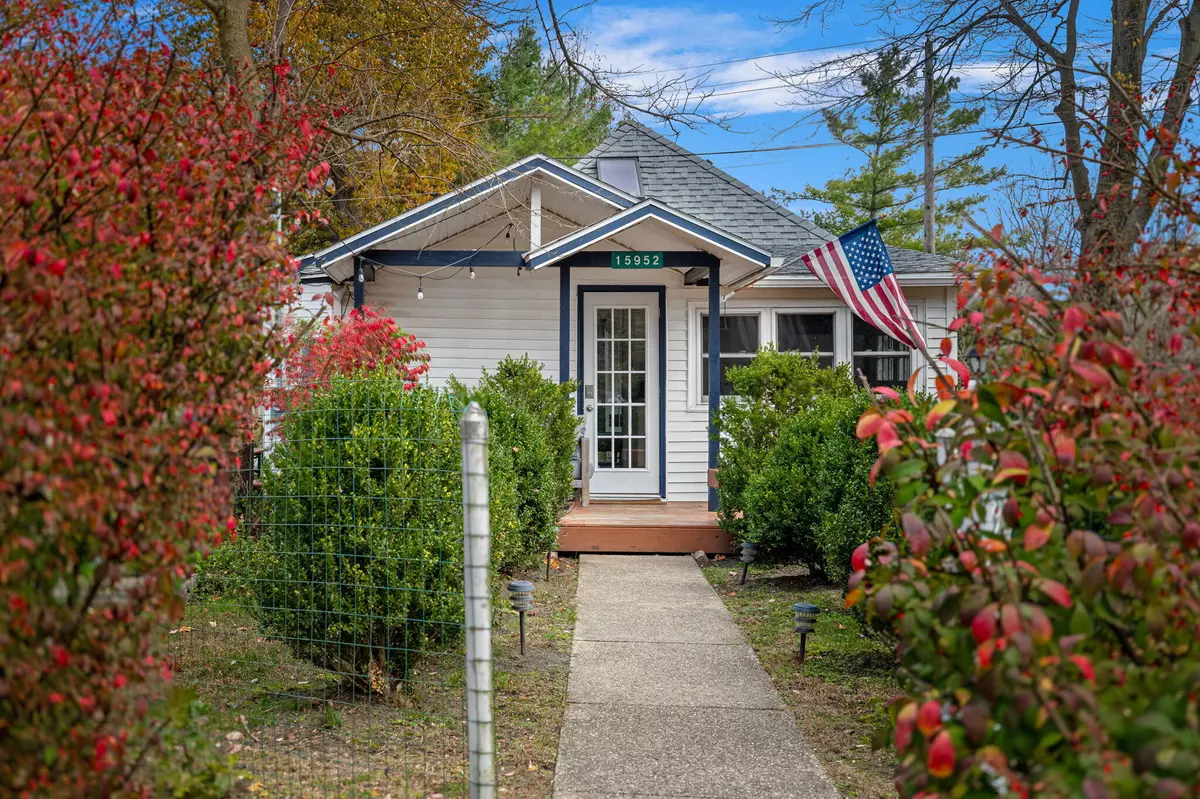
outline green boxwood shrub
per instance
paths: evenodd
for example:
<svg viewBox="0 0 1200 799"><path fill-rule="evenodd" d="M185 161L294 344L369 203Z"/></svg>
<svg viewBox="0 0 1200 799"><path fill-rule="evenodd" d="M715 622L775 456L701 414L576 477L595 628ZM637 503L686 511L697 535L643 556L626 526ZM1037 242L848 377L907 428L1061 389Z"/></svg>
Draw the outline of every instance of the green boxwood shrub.
<svg viewBox="0 0 1200 799"><path fill-rule="evenodd" d="M823 369L815 356L779 352L766 347L748 365L729 370L728 375L734 395L723 400L715 421L721 440L719 467L718 510L722 526L738 540L747 540L748 531L745 498L748 485L752 477L764 468L787 420L811 405L816 397L850 397L858 393L847 365L840 365L833 369Z"/></svg>
<svg viewBox="0 0 1200 799"><path fill-rule="evenodd" d="M575 412L574 382L560 384L545 377L539 363L525 356L519 358L505 357L492 373L484 370L475 389L471 391L453 378L449 389L464 403L468 398L478 400L488 414L490 434L489 468L492 473L510 472L514 475L518 529L512 541L502 548L495 548L493 560L498 569L508 570L532 564L556 546L558 521L572 495L573 466L571 458L576 449L579 422Z"/></svg>
<svg viewBox="0 0 1200 799"><path fill-rule="evenodd" d="M423 386L407 390L402 380L338 378L288 415L281 428L281 439L265 461L262 534L254 547L253 583L265 632L283 638L296 655L322 667L365 679L375 672L404 678L419 652L443 651L457 642L463 617L461 468L457 405L449 393ZM491 470L492 532L497 552L504 552L518 529L514 475L511 470Z"/></svg>
<svg viewBox="0 0 1200 799"><path fill-rule="evenodd" d="M874 445L857 440L854 425L870 401L866 392L854 384L848 365L822 369L814 356L777 352L765 349L747 366L730 370L729 377L737 396L724 400L717 419L721 435L719 513L723 527L740 540L755 541L772 556L804 563L817 573L837 581L846 578L853 548L882 531L891 516L892 491L885 481L871 486L867 476L877 454Z"/></svg>

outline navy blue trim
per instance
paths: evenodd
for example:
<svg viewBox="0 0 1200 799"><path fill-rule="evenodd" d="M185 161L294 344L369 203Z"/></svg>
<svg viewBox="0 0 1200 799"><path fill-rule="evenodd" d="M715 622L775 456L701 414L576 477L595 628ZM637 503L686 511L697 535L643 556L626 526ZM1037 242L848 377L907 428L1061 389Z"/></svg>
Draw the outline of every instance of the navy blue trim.
<svg viewBox="0 0 1200 799"><path fill-rule="evenodd" d="M584 301L586 293L612 293L653 292L658 294L659 326L658 358L659 408L659 492L661 498L666 499L667 469L666 430L667 426L666 403L667 344L666 339L666 286L612 284L608 285L577 285L576 317L577 321L577 357L576 366L578 383L577 394L577 414L583 415L584 357ZM583 468L590 468L587 463Z"/></svg>
<svg viewBox="0 0 1200 799"><path fill-rule="evenodd" d="M458 266L487 267L491 266L508 267L519 267L524 265L523 253L511 250L397 250L372 249L362 252L361 257L382 266L428 266L433 267Z"/></svg>
<svg viewBox="0 0 1200 799"><path fill-rule="evenodd" d="M719 439L715 422L715 418L720 405L720 273L720 265L710 267L708 278L708 334L709 417L709 452L708 465L711 470L717 468L719 449ZM715 488L709 487L708 506L709 511L716 511L718 506L717 492Z"/></svg>
<svg viewBox="0 0 1200 799"><path fill-rule="evenodd" d="M559 368L560 384L570 381L570 365L569 361L570 353L569 341L570 335L570 281L571 267L567 265L560 265L560 294L559 323L560 351Z"/></svg>
<svg viewBox="0 0 1200 799"><path fill-rule="evenodd" d="M363 264L360 258L355 258L354 263L354 279L353 288L354 308L358 310L362 309L365 301L365 276L363 272Z"/></svg>
<svg viewBox="0 0 1200 799"><path fill-rule="evenodd" d="M684 269L708 267L719 262L719 257L704 251L662 251L663 261L662 268L668 269L673 268ZM575 267L611 268L611 261L612 251L581 251L572 254L560 260L558 266L567 265Z"/></svg>
<svg viewBox="0 0 1200 799"><path fill-rule="evenodd" d="M654 205L644 205L630 210L620 212L577 238L547 250L529 261L529 267L535 269L546 265L568 254L596 243L632 223L636 223L648 217L674 224L708 241L721 246L763 266L770 266L771 256L732 239L713 228L684 218L673 212Z"/></svg>
<svg viewBox="0 0 1200 799"><path fill-rule="evenodd" d="M631 207L634 202L607 188L603 184L572 172L541 158L534 158L527 162L498 173L476 185L444 195L395 218L372 232L370 239L359 243L355 240L365 232L341 243L318 257L314 254L304 256L300 259L303 266L314 264L319 266L360 252L412 225L472 198L488 192L506 183L539 169L583 190L601 197L623 209Z"/></svg>

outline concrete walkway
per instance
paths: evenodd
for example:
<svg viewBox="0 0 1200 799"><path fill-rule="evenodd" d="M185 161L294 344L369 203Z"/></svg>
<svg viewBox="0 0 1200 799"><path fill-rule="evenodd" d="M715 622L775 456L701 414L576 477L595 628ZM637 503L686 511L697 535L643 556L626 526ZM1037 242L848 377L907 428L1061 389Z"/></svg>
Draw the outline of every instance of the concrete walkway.
<svg viewBox="0 0 1200 799"><path fill-rule="evenodd" d="M607 797L834 799L839 796L799 733L792 713L787 709L732 618L689 556L581 556L577 603L577 621L571 659L568 698L554 783L554 799L600 799Z"/></svg>

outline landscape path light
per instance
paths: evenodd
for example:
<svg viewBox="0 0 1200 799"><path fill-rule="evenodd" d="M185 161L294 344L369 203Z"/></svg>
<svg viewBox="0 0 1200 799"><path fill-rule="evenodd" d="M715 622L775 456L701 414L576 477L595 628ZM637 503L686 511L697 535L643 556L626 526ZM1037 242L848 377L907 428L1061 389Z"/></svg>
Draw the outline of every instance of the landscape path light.
<svg viewBox="0 0 1200 799"><path fill-rule="evenodd" d="M744 585L747 577L748 567L755 559L758 548L755 543L743 542L741 545L741 560L744 564L741 579L739 584Z"/></svg>
<svg viewBox="0 0 1200 799"><path fill-rule="evenodd" d="M806 638L808 634L815 633L817 617L822 610L819 606L807 603L797 602L792 607L796 633L800 636L800 663L803 664L806 656Z"/></svg>
<svg viewBox="0 0 1200 799"><path fill-rule="evenodd" d="M526 651L525 614L533 609L533 603L534 585L527 581L513 581L508 584L507 588L509 593L511 606L519 615L520 645L520 652L523 657Z"/></svg>

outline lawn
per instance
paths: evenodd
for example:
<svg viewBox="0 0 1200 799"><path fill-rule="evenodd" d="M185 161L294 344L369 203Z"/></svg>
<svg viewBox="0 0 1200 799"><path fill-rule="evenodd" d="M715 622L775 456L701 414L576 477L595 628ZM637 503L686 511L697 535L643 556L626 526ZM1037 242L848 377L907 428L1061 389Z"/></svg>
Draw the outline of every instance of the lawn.
<svg viewBox="0 0 1200 799"><path fill-rule="evenodd" d="M743 627L755 652L793 712L808 742L845 796L872 799L896 796L892 781L893 760L889 750L873 751L871 738L884 722L887 698L898 691L892 672L893 655L889 649L863 636L858 619L843 607L842 589L814 582L802 567L752 566L745 586L740 586L741 563L724 559L703 571L739 624ZM804 601L822 607L815 633L808 636L806 662L801 666L798 661L798 640L793 630L791 604Z"/></svg>
<svg viewBox="0 0 1200 799"><path fill-rule="evenodd" d="M179 685L189 687L207 707L205 723L219 757L234 756L237 769L246 775L240 786L251 794L262 796L460 797L466 794L466 760L464 686L461 648L418 657L403 684L375 677L371 686L357 685L294 657L284 642L263 636L246 603L211 597L188 607L184 621L170 634L170 652ZM557 560L549 584L541 570L497 580L493 588L495 623L493 634L498 779L502 796L549 798L566 695L568 665L575 614L576 561ZM527 617L527 655L519 655L516 614L508 610L506 582L518 578L529 579L535 583L535 614Z"/></svg>

